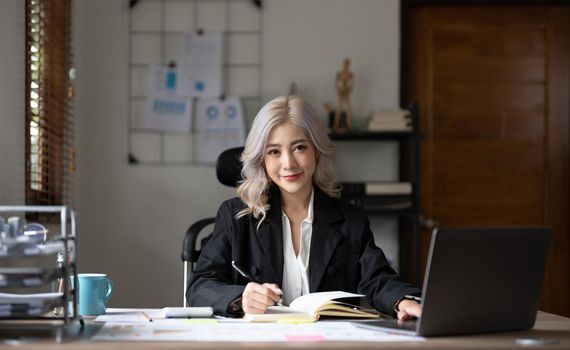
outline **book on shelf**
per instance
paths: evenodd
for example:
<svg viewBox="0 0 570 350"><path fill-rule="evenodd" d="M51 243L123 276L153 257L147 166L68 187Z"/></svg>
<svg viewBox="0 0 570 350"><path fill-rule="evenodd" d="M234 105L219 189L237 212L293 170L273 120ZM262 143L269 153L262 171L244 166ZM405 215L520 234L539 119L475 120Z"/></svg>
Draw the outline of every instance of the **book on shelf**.
<svg viewBox="0 0 570 350"><path fill-rule="evenodd" d="M307 294L297 298L291 302L290 306L270 306L265 314L245 314L244 319L251 322L312 322L317 320L323 316L328 316L344 318L353 318L368 319L380 317L380 313L372 309L368 309L352 304L341 301L342 299L353 298L361 298L365 295L338 291L331 292L319 292Z"/></svg>
<svg viewBox="0 0 570 350"><path fill-rule="evenodd" d="M411 124L399 123L369 123L368 127L368 131L372 131L397 132L412 131L412 127Z"/></svg>
<svg viewBox="0 0 570 350"><path fill-rule="evenodd" d="M403 201L401 202L386 203L378 204L368 204L367 203L366 208L370 210L392 211L403 210L408 210L413 208L413 204L412 201Z"/></svg>
<svg viewBox="0 0 570 350"><path fill-rule="evenodd" d="M371 182L342 183L341 197L361 197L367 195L408 195L412 193L412 184L409 182L381 181L369 181Z"/></svg>
<svg viewBox="0 0 570 350"><path fill-rule="evenodd" d="M368 122L368 131L412 131L412 122L410 112L407 110L384 110L382 111L374 111Z"/></svg>
<svg viewBox="0 0 570 350"><path fill-rule="evenodd" d="M403 120L410 119L411 115L410 110L405 110L400 109L396 110L383 110L373 111L372 114L371 120L394 121L398 121Z"/></svg>
<svg viewBox="0 0 570 350"><path fill-rule="evenodd" d="M412 184L409 182L396 182L378 181L376 182L366 182L364 186L366 195L408 195L412 193Z"/></svg>

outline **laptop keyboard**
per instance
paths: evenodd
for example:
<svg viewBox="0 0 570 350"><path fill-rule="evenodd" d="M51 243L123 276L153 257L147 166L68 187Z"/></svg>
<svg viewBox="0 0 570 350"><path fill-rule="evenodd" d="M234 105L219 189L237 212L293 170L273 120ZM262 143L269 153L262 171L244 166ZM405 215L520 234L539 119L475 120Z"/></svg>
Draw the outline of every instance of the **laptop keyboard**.
<svg viewBox="0 0 570 350"><path fill-rule="evenodd" d="M373 321L353 322L353 324L357 326L362 327L369 329L380 328L377 330L382 330L381 328L385 329L398 331L399 330L408 333L412 332L416 332L418 320L400 321L393 319L378 319Z"/></svg>

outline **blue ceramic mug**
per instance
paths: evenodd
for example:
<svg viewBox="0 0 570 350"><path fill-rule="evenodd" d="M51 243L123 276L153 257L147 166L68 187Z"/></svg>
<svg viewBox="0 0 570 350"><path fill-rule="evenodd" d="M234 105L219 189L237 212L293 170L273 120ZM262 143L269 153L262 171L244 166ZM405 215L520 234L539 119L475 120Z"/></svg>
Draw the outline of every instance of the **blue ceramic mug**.
<svg viewBox="0 0 570 350"><path fill-rule="evenodd" d="M84 316L97 315L105 314L105 305L111 296L113 289L113 283L105 274L89 273L82 274L78 274L79 288L79 314Z"/></svg>

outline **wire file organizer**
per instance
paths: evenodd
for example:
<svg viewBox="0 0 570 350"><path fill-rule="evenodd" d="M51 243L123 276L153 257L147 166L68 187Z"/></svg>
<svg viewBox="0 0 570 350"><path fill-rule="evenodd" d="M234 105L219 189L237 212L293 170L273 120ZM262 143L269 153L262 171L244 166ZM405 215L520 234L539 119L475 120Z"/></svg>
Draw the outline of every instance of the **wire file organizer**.
<svg viewBox="0 0 570 350"><path fill-rule="evenodd" d="M22 320L38 322L20 322L19 327L24 328L30 326L66 327L78 320L83 327L83 321L78 312L78 287L76 246L76 212L67 206L0 206L0 324L8 324ZM59 215L59 224L26 223L26 217L42 217L42 215Z"/></svg>

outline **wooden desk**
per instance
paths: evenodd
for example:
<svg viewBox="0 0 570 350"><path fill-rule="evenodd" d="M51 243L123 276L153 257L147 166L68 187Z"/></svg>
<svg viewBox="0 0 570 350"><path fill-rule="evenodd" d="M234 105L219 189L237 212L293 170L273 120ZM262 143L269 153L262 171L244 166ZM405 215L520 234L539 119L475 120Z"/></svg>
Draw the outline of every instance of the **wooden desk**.
<svg viewBox="0 0 570 350"><path fill-rule="evenodd" d="M57 344L52 341L30 342L23 341L20 348L45 350L56 349L94 349L109 350L116 349L120 350L141 349L216 349L314 349L404 349L408 348L419 349L570 349L570 319L557 315L539 312L534 329L524 332L499 333L495 334L434 338L429 338L425 342L391 343L349 342L294 343L228 343L174 342L90 342L89 337L95 329L93 325L87 325L83 335L78 340ZM529 337L553 338L558 340L559 344L543 346L524 346L516 344L515 339ZM0 343L0 349L15 349L13 341Z"/></svg>

